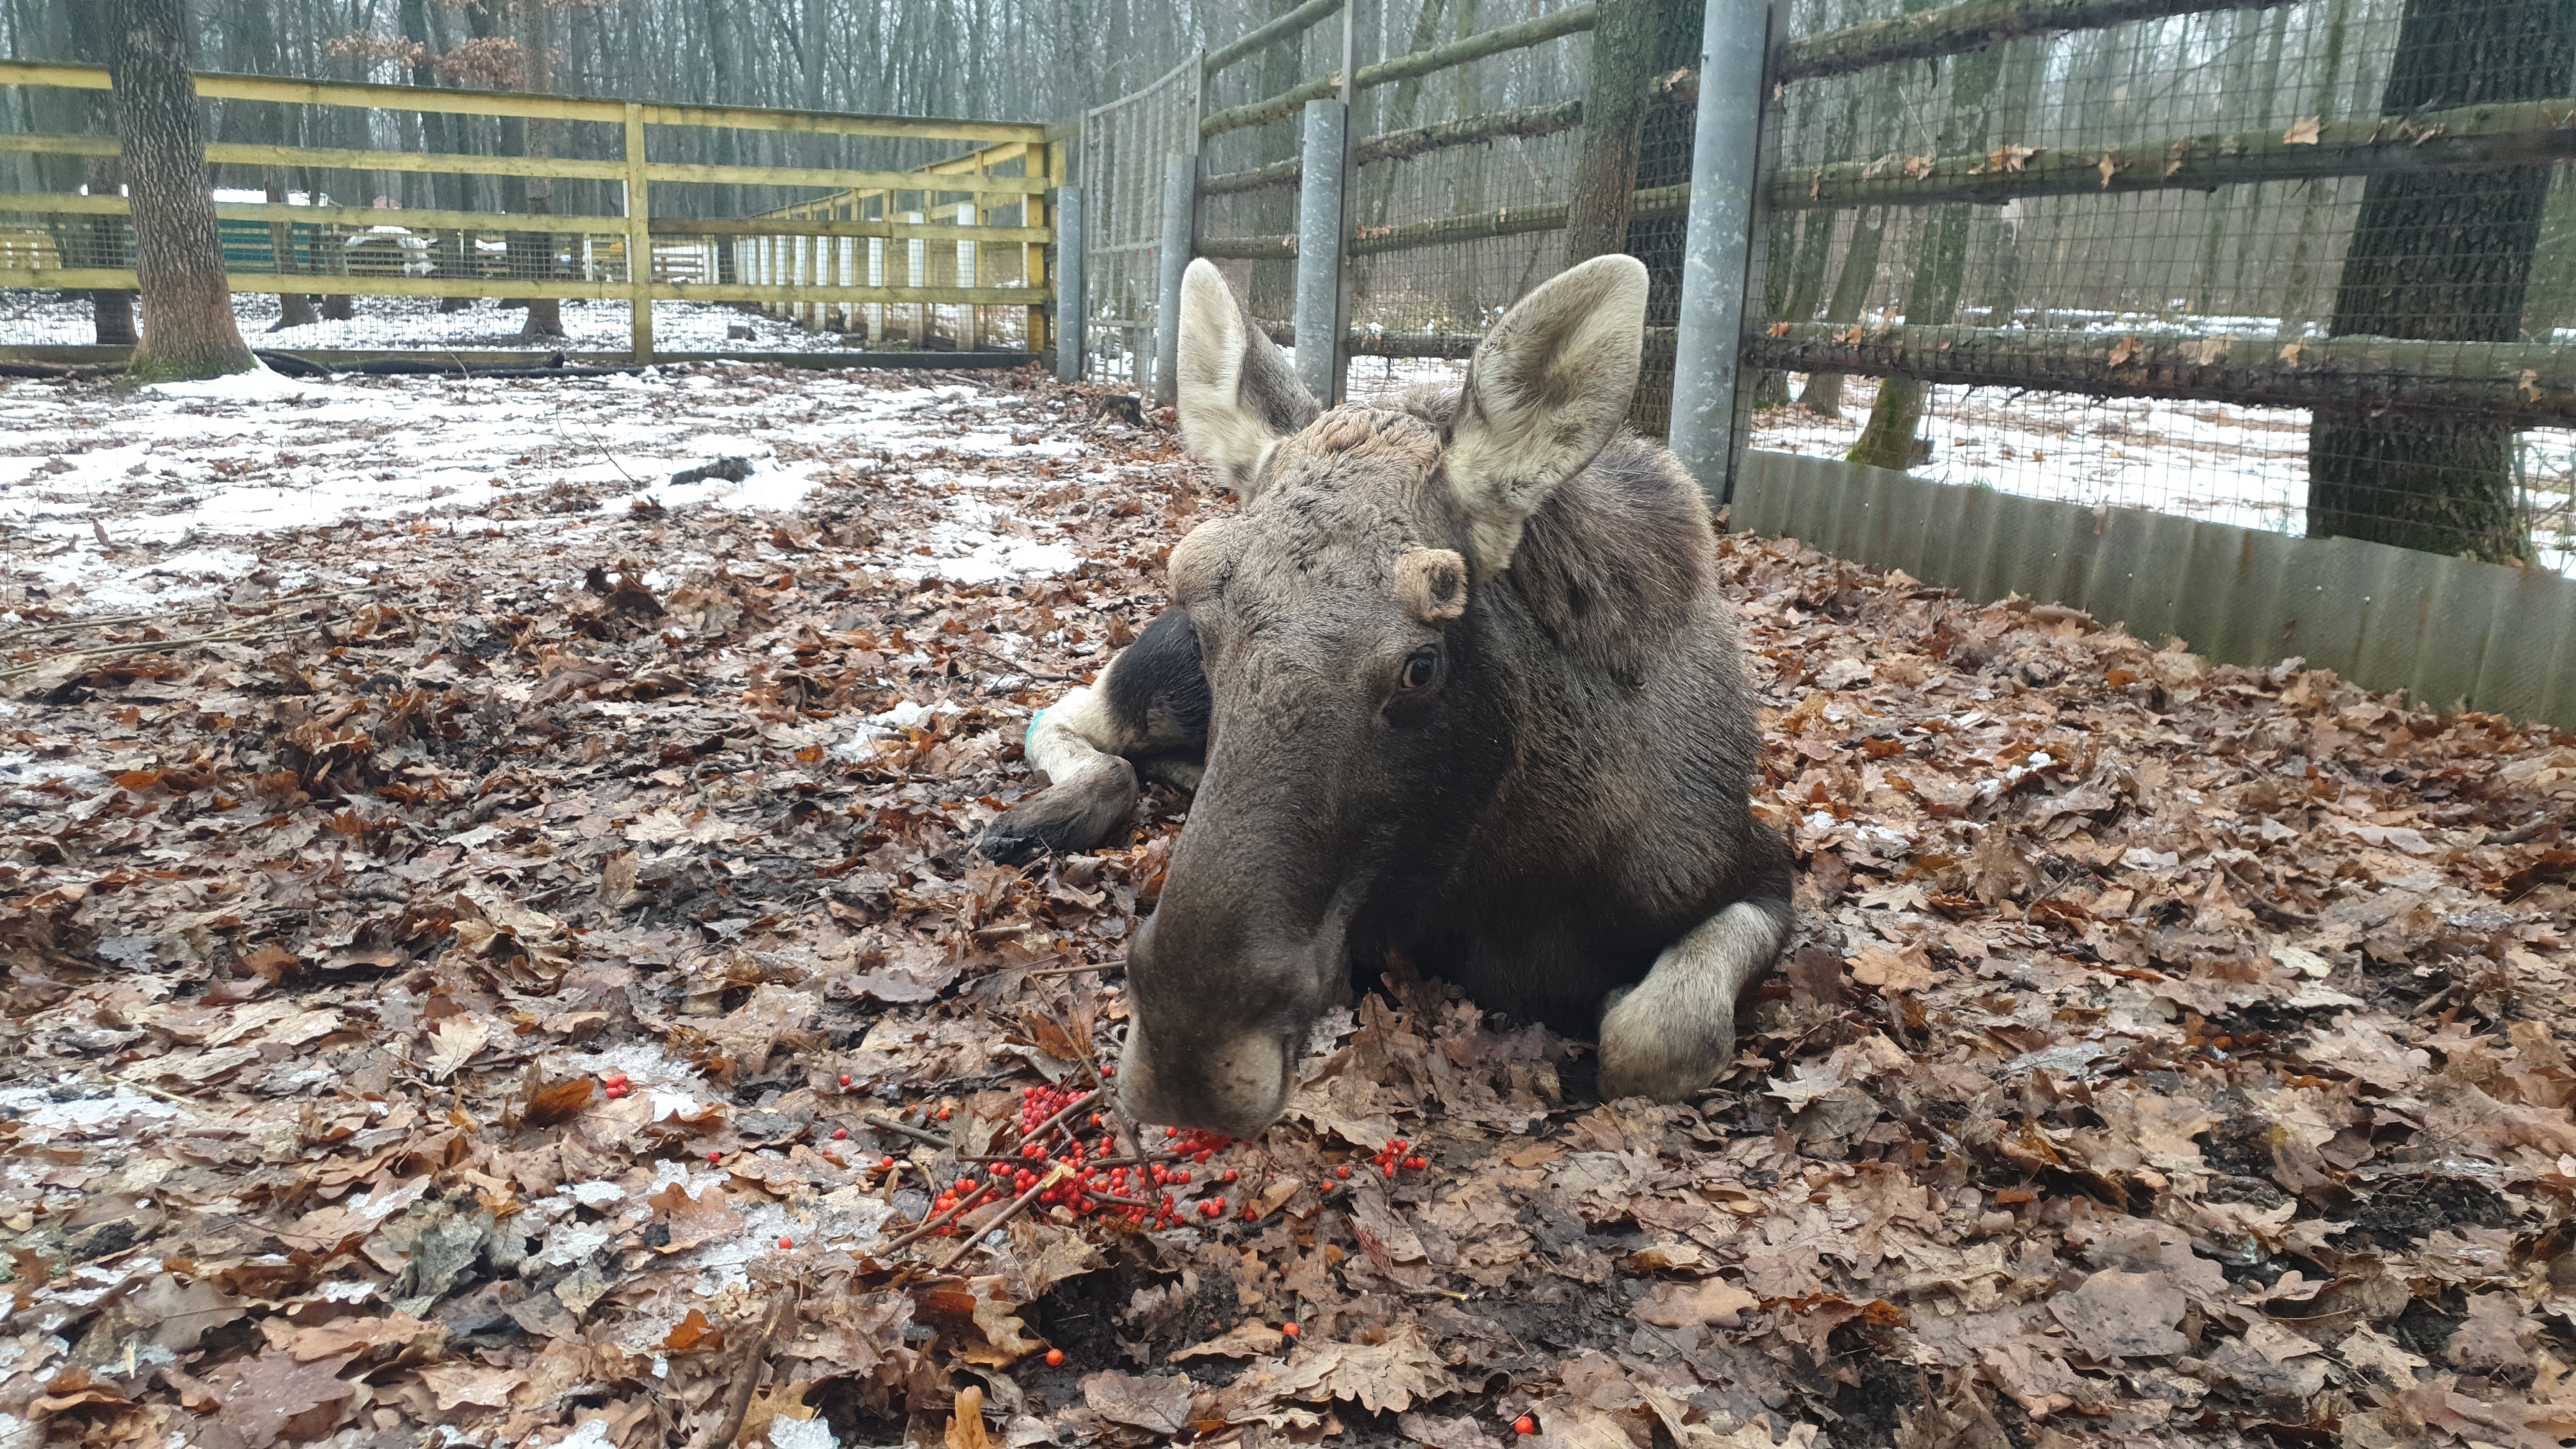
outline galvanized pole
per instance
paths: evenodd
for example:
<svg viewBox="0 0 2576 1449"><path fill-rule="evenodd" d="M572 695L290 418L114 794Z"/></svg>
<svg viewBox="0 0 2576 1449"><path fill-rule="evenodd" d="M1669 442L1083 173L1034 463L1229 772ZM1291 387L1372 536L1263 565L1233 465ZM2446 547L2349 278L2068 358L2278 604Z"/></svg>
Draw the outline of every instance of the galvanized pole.
<svg viewBox="0 0 2576 1449"><path fill-rule="evenodd" d="M1084 368L1087 345L1084 250L1086 242L1081 187L1068 182L1059 187L1056 204L1055 327L1056 373L1061 382L1072 383L1080 381Z"/></svg>
<svg viewBox="0 0 2576 1449"><path fill-rule="evenodd" d="M1317 401L1328 406L1337 401L1338 357L1342 347L1343 187L1348 107L1341 99L1317 99L1305 106L1295 291L1295 363L1300 382Z"/></svg>
<svg viewBox="0 0 2576 1449"><path fill-rule="evenodd" d="M1351 181L1356 172L1348 151L1354 140L1349 119L1357 113L1359 90L1355 79L1359 68L1358 11L1360 0L1344 0L1341 76L1343 158L1336 179L1338 217L1347 210ZM1329 406L1337 406L1348 399L1349 339L1355 289L1350 257L1343 244L1344 230L1336 228L1336 308L1331 333L1333 356L1331 392L1317 396Z"/></svg>
<svg viewBox="0 0 2576 1449"><path fill-rule="evenodd" d="M1159 301L1152 399L1157 408L1175 405L1177 398L1177 372L1182 284L1193 246L1193 218L1197 159L1194 152L1173 152L1167 156L1162 234L1159 259Z"/></svg>
<svg viewBox="0 0 2576 1449"><path fill-rule="evenodd" d="M1730 497L1736 444L1736 395L1739 344L1747 303L1749 251L1759 153L1763 74L1770 12L1768 0L1709 0L1705 14L1690 201L1679 313L1670 445L1715 503Z"/></svg>

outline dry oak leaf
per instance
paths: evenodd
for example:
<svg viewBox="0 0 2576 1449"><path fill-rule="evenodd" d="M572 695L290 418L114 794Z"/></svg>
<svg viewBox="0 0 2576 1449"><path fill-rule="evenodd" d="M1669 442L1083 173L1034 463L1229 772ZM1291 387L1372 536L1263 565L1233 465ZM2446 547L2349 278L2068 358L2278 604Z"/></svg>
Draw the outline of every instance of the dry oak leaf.
<svg viewBox="0 0 2576 1449"><path fill-rule="evenodd" d="M1088 1408L1106 1419L1163 1436L1176 1436L1187 1425L1194 1384L1185 1374L1162 1377L1131 1376L1113 1371L1104 1371L1083 1377L1080 1382Z"/></svg>
<svg viewBox="0 0 2576 1449"><path fill-rule="evenodd" d="M1281 1330L1257 1318L1245 1320L1226 1333L1179 1350L1169 1355L1171 1361L1204 1356L1232 1357L1265 1356L1276 1353L1285 1339Z"/></svg>
<svg viewBox="0 0 2576 1449"><path fill-rule="evenodd" d="M356 1386L337 1377L339 1371L354 1355L297 1362L289 1351L273 1349L253 1359L230 1364L209 1379L215 1391L224 1401L220 1415L250 1449L263 1449L280 1442L309 1442L330 1436L350 1409Z"/></svg>
<svg viewBox="0 0 2576 1449"><path fill-rule="evenodd" d="M299 1363L352 1354L370 1355L380 1348L407 1346L429 1339L427 1347L433 1349L444 1344L448 1331L444 1325L424 1321L405 1314L395 1313L379 1318L346 1318L296 1331L288 1343L288 1351Z"/></svg>
<svg viewBox="0 0 2576 1449"><path fill-rule="evenodd" d="M1453 1391L1444 1364L1432 1350L1419 1325L1405 1324L1394 1329L1378 1344L1329 1342L1302 1347L1291 1361L1284 1385L1286 1392L1305 1400L1348 1399L1373 1412L1398 1412Z"/></svg>
<svg viewBox="0 0 2576 1449"><path fill-rule="evenodd" d="M983 1389L977 1385L959 1389L955 1396L952 1415L944 1435L944 1449L993 1449L993 1442L983 1422Z"/></svg>
<svg viewBox="0 0 2576 1449"><path fill-rule="evenodd" d="M450 1361L422 1369L421 1376L430 1389L438 1408L443 1412L468 1404L486 1408L507 1407L513 1390L527 1377L521 1372L507 1369L487 1368L466 1361Z"/></svg>
<svg viewBox="0 0 2576 1449"><path fill-rule="evenodd" d="M1652 1325L1676 1328L1701 1326L1740 1327L1743 1313L1759 1307L1760 1298L1735 1284L1719 1278L1710 1278L1691 1283L1659 1283L1636 1309L1637 1317Z"/></svg>
<svg viewBox="0 0 2576 1449"><path fill-rule="evenodd" d="M2284 133L2283 140L2286 144L2309 145L2319 145L2321 136L2321 119L2314 117L2296 119Z"/></svg>
<svg viewBox="0 0 2576 1449"><path fill-rule="evenodd" d="M2050 1310L2074 1344L2098 1361L2183 1353L2190 1345L2176 1327L2186 1312L2187 1296L2162 1272L2136 1273L2105 1269L2091 1275L2077 1289L2050 1299Z"/></svg>
<svg viewBox="0 0 2576 1449"><path fill-rule="evenodd" d="M700 1197L692 1198L685 1183L675 1182L646 1198L647 1203L660 1212L669 1230L669 1240L655 1248L656 1253L667 1255L682 1252L739 1231L746 1221L728 1209L721 1189L711 1184Z"/></svg>
<svg viewBox="0 0 2576 1449"><path fill-rule="evenodd" d="M1864 985L1878 987L1885 995L1896 995L1929 989L1935 977L1925 947L1918 943L1897 952L1873 945L1860 947L1851 957L1850 972L1852 979Z"/></svg>
<svg viewBox="0 0 2576 1449"><path fill-rule="evenodd" d="M246 1310L240 1303L202 1278L181 1287L176 1277L165 1272L125 1299L126 1316L139 1325L150 1325L152 1342L163 1348L183 1353L195 1348L205 1333L242 1317Z"/></svg>
<svg viewBox="0 0 2576 1449"><path fill-rule="evenodd" d="M2142 349L2142 345L2136 334L2125 334L2112 350L2109 357L2109 365L2114 368L2126 365L2136 358Z"/></svg>

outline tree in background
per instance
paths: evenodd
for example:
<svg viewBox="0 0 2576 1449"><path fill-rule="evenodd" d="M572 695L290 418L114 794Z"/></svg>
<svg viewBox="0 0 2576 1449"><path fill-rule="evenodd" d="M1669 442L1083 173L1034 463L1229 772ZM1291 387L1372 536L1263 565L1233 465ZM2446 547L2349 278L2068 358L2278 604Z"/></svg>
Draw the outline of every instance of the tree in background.
<svg viewBox="0 0 2576 1449"><path fill-rule="evenodd" d="M112 0L106 7L113 29L109 68L136 243L135 264L144 322L132 362L133 375L154 379L206 377L249 370L257 365L238 333L231 304L190 65L192 50L184 0Z"/></svg>
<svg viewBox="0 0 2576 1449"><path fill-rule="evenodd" d="M74 55L88 64L108 64L111 46L107 8L90 0L63 0ZM137 341L132 291L100 289L89 291L96 345L131 346ZM123 228L114 216L98 215L75 224L83 238L87 266L114 267L122 262ZM81 180L89 195L113 195L122 183L122 168L118 157L85 158ZM114 128L112 97L95 91L86 93L91 131Z"/></svg>
<svg viewBox="0 0 2576 1449"><path fill-rule="evenodd" d="M2475 172L2384 172L2369 178L2328 326L2331 334L2453 341L2511 341L2518 338L2552 169L2546 164ZM2513 494L2513 429L2502 424L2319 406L2310 428L2308 526L2310 536L2342 536L2495 560L2523 558L2530 546ZM2396 117L2431 108L2545 99L2563 95L2576 61L2576 7L2563 0L2407 0L2380 114Z"/></svg>

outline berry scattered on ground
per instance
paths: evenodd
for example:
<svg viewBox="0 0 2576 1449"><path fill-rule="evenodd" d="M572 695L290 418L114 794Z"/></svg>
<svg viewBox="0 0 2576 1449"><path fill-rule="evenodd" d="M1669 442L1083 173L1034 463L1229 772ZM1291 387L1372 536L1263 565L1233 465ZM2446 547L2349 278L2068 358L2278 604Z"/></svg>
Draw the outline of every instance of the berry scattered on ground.
<svg viewBox="0 0 2576 1449"><path fill-rule="evenodd" d="M1046 1352L1045 1361L1049 1367L1059 1367L1065 1362L1066 1356L1062 1350L1051 1348Z"/></svg>
<svg viewBox="0 0 2576 1449"><path fill-rule="evenodd" d="M1533 1417L1527 1414L1523 1414L1514 1421L1512 1426L1515 1432L1522 1435L1531 1435L1537 1431L1536 1423Z"/></svg>

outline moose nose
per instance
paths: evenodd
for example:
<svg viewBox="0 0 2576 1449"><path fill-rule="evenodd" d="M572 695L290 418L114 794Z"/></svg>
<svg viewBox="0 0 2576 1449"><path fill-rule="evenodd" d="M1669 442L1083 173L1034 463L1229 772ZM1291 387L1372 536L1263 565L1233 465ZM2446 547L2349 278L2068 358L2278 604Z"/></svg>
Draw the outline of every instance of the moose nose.
<svg viewBox="0 0 2576 1449"><path fill-rule="evenodd" d="M1168 1047L1138 1021L1132 1023L1118 1071L1119 1095L1129 1114L1138 1121L1208 1131L1239 1138L1255 1136L1280 1117L1290 1092L1290 1063L1284 1039L1264 1032L1225 1033L1193 1044L1176 1040Z"/></svg>

